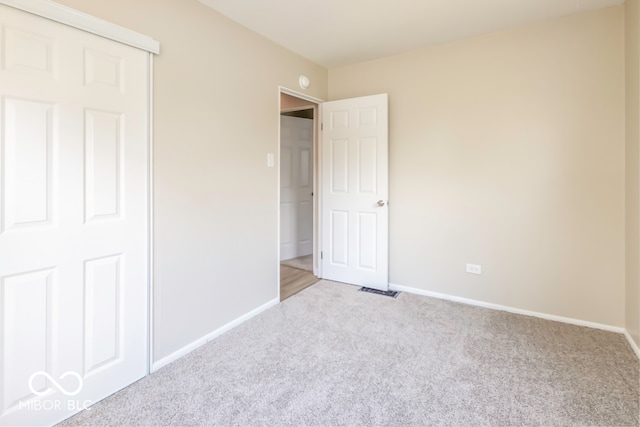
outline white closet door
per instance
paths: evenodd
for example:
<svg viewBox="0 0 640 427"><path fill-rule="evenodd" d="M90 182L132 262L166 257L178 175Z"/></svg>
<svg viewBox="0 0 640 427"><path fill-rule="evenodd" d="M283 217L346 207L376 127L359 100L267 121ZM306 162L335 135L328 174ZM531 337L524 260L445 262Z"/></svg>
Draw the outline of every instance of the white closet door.
<svg viewBox="0 0 640 427"><path fill-rule="evenodd" d="M45 425L55 423L143 377L147 370L148 216L147 53L0 4L0 381L0 423L4 425Z"/></svg>
<svg viewBox="0 0 640 427"><path fill-rule="evenodd" d="M313 248L313 120L297 117L281 116L281 150L280 154L281 192L280 212L281 216L281 242L280 259L284 260L312 254Z"/></svg>

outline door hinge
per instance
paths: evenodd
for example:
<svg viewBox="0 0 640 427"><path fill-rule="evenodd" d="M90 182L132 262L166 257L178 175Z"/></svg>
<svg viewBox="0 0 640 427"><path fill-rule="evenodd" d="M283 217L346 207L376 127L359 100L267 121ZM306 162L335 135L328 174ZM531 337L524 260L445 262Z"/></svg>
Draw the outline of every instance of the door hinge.
<svg viewBox="0 0 640 427"><path fill-rule="evenodd" d="M321 251L321 261L323 258L323 251Z"/></svg>
<svg viewBox="0 0 640 427"><path fill-rule="evenodd" d="M323 130L323 123L321 123L321 130Z"/></svg>

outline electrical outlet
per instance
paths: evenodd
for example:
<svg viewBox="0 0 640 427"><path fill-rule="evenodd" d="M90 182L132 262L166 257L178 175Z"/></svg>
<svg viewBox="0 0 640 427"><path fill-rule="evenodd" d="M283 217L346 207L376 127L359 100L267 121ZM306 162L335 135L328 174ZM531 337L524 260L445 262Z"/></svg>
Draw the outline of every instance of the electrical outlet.
<svg viewBox="0 0 640 427"><path fill-rule="evenodd" d="M466 265L466 272L468 273L475 274L479 275L482 274L482 269L481 265L467 264Z"/></svg>

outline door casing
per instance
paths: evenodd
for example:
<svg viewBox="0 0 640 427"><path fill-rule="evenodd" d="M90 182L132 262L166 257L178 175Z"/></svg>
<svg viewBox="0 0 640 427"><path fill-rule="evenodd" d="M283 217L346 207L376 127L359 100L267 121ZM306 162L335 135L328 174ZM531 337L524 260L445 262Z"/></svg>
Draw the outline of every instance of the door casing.
<svg viewBox="0 0 640 427"><path fill-rule="evenodd" d="M280 219L280 188L281 184L280 177L280 169L281 143L280 113L288 110L282 110L281 105L281 94L289 95L309 102L315 104L314 109L313 166L313 269L313 274L321 278L321 267L318 259L321 249L321 243L318 224L320 200L318 196L320 192L318 174L318 166L320 163L319 136L321 119L320 112L320 104L325 101L281 86L278 89L278 113L277 117L278 123L278 151L275 156L278 160L278 173L277 184L278 192L277 207L278 211L277 220L277 254L278 264L280 261ZM277 291L278 299L280 299L280 269L277 267ZM310 107L300 108L307 109Z"/></svg>

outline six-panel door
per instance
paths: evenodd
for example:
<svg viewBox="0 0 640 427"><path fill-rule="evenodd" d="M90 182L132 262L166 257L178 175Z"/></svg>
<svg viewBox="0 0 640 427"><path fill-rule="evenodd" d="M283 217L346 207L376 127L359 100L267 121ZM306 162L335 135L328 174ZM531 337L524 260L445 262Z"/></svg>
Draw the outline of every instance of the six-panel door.
<svg viewBox="0 0 640 427"><path fill-rule="evenodd" d="M386 94L321 103L323 127L321 168L322 166L322 278L384 290L388 288L388 102Z"/></svg>
<svg viewBox="0 0 640 427"><path fill-rule="evenodd" d="M313 250L313 160L313 120L295 117L281 116L280 180L280 245L280 259L284 260L312 254Z"/></svg>
<svg viewBox="0 0 640 427"><path fill-rule="evenodd" d="M52 424L146 375L147 366L148 125L147 120L148 81L147 75L148 53L5 6L0 6L0 378L0 423L8 425Z"/></svg>

